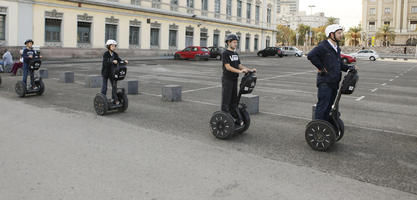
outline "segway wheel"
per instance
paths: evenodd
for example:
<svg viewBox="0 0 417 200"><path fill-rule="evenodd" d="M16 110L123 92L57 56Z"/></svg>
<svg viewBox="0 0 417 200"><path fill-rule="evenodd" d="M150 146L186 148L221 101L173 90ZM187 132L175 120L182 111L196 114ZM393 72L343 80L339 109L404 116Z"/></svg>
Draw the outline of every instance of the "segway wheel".
<svg viewBox="0 0 417 200"><path fill-rule="evenodd" d="M345 127L344 126L344 122L340 119L338 120L338 124L340 128L340 129L336 135L336 142L341 140L344 135L344 131Z"/></svg>
<svg viewBox="0 0 417 200"><path fill-rule="evenodd" d="M335 142L336 136L336 132L334 126L330 123L326 121L320 120L314 120L309 123L306 127L305 136L306 141L312 149L316 150L317 151L325 151L329 149Z"/></svg>
<svg viewBox="0 0 417 200"><path fill-rule="evenodd" d="M99 93L95 96L94 101L94 106L95 110L98 115L102 115L106 114L106 113L108 109L108 105L107 98L104 94Z"/></svg>
<svg viewBox="0 0 417 200"><path fill-rule="evenodd" d="M210 128L212 133L216 138L221 139L226 139L233 135L234 129L234 121L232 117L229 113L227 113L220 111L218 111L214 113L213 114L210 121Z"/></svg>
<svg viewBox="0 0 417 200"><path fill-rule="evenodd" d="M126 94L124 92L120 91L117 94L118 97L120 101L120 104L123 105L122 107L117 110L120 112L125 112L127 110L128 106L128 98Z"/></svg>
<svg viewBox="0 0 417 200"><path fill-rule="evenodd" d="M249 128L251 120L250 122L250 116L246 109L243 109L240 111L243 119L244 125L244 127L240 129L236 129L235 133L238 134L240 134L244 132Z"/></svg>
<svg viewBox="0 0 417 200"><path fill-rule="evenodd" d="M45 90L45 86L42 80L39 80L37 87L38 86L39 87L39 91L37 93L38 95L42 95L43 94Z"/></svg>
<svg viewBox="0 0 417 200"><path fill-rule="evenodd" d="M22 81L18 81L15 86L15 91L19 97L23 97L25 96L27 91L26 84Z"/></svg>
<svg viewBox="0 0 417 200"><path fill-rule="evenodd" d="M0 77L0 86L2 82L1 76Z"/></svg>

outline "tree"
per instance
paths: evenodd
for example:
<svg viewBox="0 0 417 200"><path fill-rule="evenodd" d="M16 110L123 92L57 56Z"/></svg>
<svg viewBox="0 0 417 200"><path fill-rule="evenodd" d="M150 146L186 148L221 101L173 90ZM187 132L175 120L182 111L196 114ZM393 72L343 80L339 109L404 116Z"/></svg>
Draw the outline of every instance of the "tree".
<svg viewBox="0 0 417 200"><path fill-rule="evenodd" d="M325 34L325 30L326 26L321 26L317 28L312 28L313 36L313 43L315 43L315 44L320 42L326 39L327 38Z"/></svg>
<svg viewBox="0 0 417 200"><path fill-rule="evenodd" d="M382 42L383 46L388 46L389 44L390 43L394 41L395 37L394 31L392 31L390 26L388 25L383 25L380 29L376 34L376 38L383 41Z"/></svg>
<svg viewBox="0 0 417 200"><path fill-rule="evenodd" d="M326 26L333 24L336 24L337 22L337 18L331 17L330 16L327 20Z"/></svg>
<svg viewBox="0 0 417 200"><path fill-rule="evenodd" d="M346 38L350 40L350 43L349 44L355 46L359 45L359 41L361 37L361 30L362 30L360 26L355 26L357 27L351 27L348 32L347 32L345 36L346 36Z"/></svg>
<svg viewBox="0 0 417 200"><path fill-rule="evenodd" d="M279 43L289 45L292 43L292 36L296 34L295 33L294 30L290 29L288 26L282 25L278 25L277 30L277 37L276 35L277 43Z"/></svg>
<svg viewBox="0 0 417 200"><path fill-rule="evenodd" d="M299 33L298 44L300 45L304 45L305 41L306 34L308 35L311 29L310 26L302 24L299 24L297 30L298 35Z"/></svg>

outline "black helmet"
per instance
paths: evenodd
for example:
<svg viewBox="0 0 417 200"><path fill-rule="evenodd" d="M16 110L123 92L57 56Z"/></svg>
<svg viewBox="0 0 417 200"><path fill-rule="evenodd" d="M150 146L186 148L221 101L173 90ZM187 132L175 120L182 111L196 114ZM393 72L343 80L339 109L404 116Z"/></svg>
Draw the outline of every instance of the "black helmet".
<svg viewBox="0 0 417 200"><path fill-rule="evenodd" d="M225 42L226 44L231 41L235 40L239 41L239 37L237 35L233 34L229 34L229 36L228 34L225 40Z"/></svg>
<svg viewBox="0 0 417 200"><path fill-rule="evenodd" d="M24 42L25 46L27 43L32 42L33 45L34 41L31 39L29 39Z"/></svg>

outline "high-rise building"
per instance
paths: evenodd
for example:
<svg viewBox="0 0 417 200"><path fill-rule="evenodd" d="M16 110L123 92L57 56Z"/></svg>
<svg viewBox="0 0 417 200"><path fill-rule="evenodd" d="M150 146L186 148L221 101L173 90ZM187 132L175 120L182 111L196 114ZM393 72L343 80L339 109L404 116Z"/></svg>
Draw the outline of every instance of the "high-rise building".
<svg viewBox="0 0 417 200"><path fill-rule="evenodd" d="M294 14L298 12L299 10L299 0L277 0L277 12L280 13L281 13L281 6L286 5L290 6L289 7L289 9L290 13L294 13Z"/></svg>

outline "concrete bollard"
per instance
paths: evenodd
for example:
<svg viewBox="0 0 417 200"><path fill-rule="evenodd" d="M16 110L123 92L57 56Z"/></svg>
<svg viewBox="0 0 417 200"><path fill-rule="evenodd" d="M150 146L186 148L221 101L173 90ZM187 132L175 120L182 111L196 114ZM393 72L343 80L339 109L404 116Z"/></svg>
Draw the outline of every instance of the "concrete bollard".
<svg viewBox="0 0 417 200"><path fill-rule="evenodd" d="M182 97L181 99L182 91L182 87L178 85L165 85L162 89L162 100L165 101L170 101L172 102L181 101Z"/></svg>
<svg viewBox="0 0 417 200"><path fill-rule="evenodd" d="M246 94L241 96L241 103L245 104L247 108L248 113L251 114L255 114L259 113L259 97L258 95Z"/></svg>
<svg viewBox="0 0 417 200"><path fill-rule="evenodd" d="M62 72L60 76L60 80L58 81L65 83L74 83L74 72L66 71L64 72Z"/></svg>
<svg viewBox="0 0 417 200"><path fill-rule="evenodd" d="M90 88L98 88L102 87L103 80L102 76L98 75L90 75L86 77L85 82L85 87Z"/></svg>
<svg viewBox="0 0 417 200"><path fill-rule="evenodd" d="M16 76L22 76L23 74L23 68L19 68L16 73Z"/></svg>
<svg viewBox="0 0 417 200"><path fill-rule="evenodd" d="M121 87L125 88L126 93L131 95L135 95L139 93L139 81L137 80L123 80L121 83Z"/></svg>
<svg viewBox="0 0 417 200"><path fill-rule="evenodd" d="M316 119L315 118L315 113L316 105L315 103L312 107L312 120Z"/></svg>
<svg viewBox="0 0 417 200"><path fill-rule="evenodd" d="M48 77L48 70L45 68L41 69L39 69L39 77L45 79L49 78Z"/></svg>

